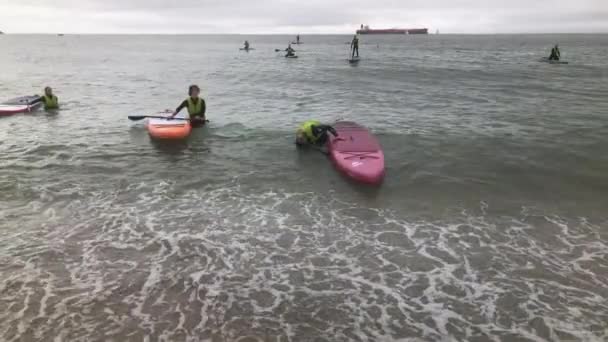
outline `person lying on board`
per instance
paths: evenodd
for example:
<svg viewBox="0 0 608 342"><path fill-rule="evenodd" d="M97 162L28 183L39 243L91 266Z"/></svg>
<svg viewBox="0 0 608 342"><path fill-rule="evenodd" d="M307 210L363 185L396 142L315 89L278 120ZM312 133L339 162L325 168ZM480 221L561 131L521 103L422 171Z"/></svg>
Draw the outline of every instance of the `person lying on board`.
<svg viewBox="0 0 608 342"><path fill-rule="evenodd" d="M298 129L296 133L296 138L295 142L298 147L311 146L318 148L323 148L327 142L329 137L328 132L332 134L334 137L338 137L338 133L336 132L334 128L329 125L325 125L315 120L310 120L303 123Z"/></svg>
<svg viewBox="0 0 608 342"><path fill-rule="evenodd" d="M57 96L54 95L51 87L48 86L44 88L44 95L35 100L28 104L33 105L37 103L42 102L45 110L51 110L58 109L59 107L58 100Z"/></svg>
<svg viewBox="0 0 608 342"><path fill-rule="evenodd" d="M197 126L204 125L206 121L206 117L205 115L206 109L206 105L205 100L199 97L200 92L200 88L196 85L190 85L188 93L189 97L182 102L176 109L174 113L169 117L174 118L182 109L187 108L190 120L193 126Z"/></svg>

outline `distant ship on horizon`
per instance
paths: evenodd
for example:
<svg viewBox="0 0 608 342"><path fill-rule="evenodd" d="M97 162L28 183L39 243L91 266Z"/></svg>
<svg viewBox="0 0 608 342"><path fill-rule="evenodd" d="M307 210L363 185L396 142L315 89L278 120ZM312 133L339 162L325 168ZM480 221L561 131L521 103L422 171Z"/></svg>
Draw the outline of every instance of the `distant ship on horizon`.
<svg viewBox="0 0 608 342"><path fill-rule="evenodd" d="M360 29L355 32L358 34L428 34L428 28L423 28L403 29L399 28L383 29L371 29L369 25L361 25Z"/></svg>

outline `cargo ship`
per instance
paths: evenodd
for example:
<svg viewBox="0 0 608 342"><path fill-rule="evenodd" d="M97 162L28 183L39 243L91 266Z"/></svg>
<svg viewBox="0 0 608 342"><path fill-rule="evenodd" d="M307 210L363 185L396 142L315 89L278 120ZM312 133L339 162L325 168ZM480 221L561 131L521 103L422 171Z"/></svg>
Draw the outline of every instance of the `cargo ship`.
<svg viewBox="0 0 608 342"><path fill-rule="evenodd" d="M386 29L372 29L368 26L361 25L360 29L355 32L358 34L428 34L428 28L403 29L398 28Z"/></svg>

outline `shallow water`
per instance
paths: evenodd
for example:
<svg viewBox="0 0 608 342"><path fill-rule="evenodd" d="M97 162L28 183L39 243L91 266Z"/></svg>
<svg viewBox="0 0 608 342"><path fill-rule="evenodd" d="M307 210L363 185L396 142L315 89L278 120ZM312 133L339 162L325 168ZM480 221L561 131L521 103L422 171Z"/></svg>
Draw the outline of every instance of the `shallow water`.
<svg viewBox="0 0 608 342"><path fill-rule="evenodd" d="M290 36L0 36L0 91L3 99L40 92L45 85L53 85L63 107L59 112L0 117L0 308L0 340L5 341L598 341L608 340L608 154L608 88L608 35L522 36L436 36L362 37L362 61L355 67L346 62L348 36L309 36L298 48L299 60L287 60L273 50L285 46ZM341 178L322 154L296 151L292 143L294 127L310 117L329 122L343 117L368 126L378 137L386 153L387 179L380 189L362 187ZM151 141L141 123L128 122L127 115L152 113L179 105L190 83L199 83L208 104L209 127L196 130L187 142L170 144ZM551 65L538 61L557 40L569 65ZM246 38L257 49L248 53L237 50Z"/></svg>

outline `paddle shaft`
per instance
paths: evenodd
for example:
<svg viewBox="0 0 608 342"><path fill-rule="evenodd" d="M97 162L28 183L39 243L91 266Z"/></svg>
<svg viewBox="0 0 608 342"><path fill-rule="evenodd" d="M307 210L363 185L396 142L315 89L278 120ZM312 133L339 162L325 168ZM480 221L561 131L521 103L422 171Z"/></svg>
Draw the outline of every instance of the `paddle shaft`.
<svg viewBox="0 0 608 342"><path fill-rule="evenodd" d="M149 118L167 119L182 120L190 120L186 118L173 118L166 116L157 116L147 115L144 115L140 116L128 116L128 119L133 121L137 121Z"/></svg>
<svg viewBox="0 0 608 342"><path fill-rule="evenodd" d="M161 116L143 115L141 116L128 116L128 119L133 121L137 121L142 120L148 118L164 119L171 120L184 120L193 121L188 118ZM204 120L205 122L209 122L209 120Z"/></svg>

